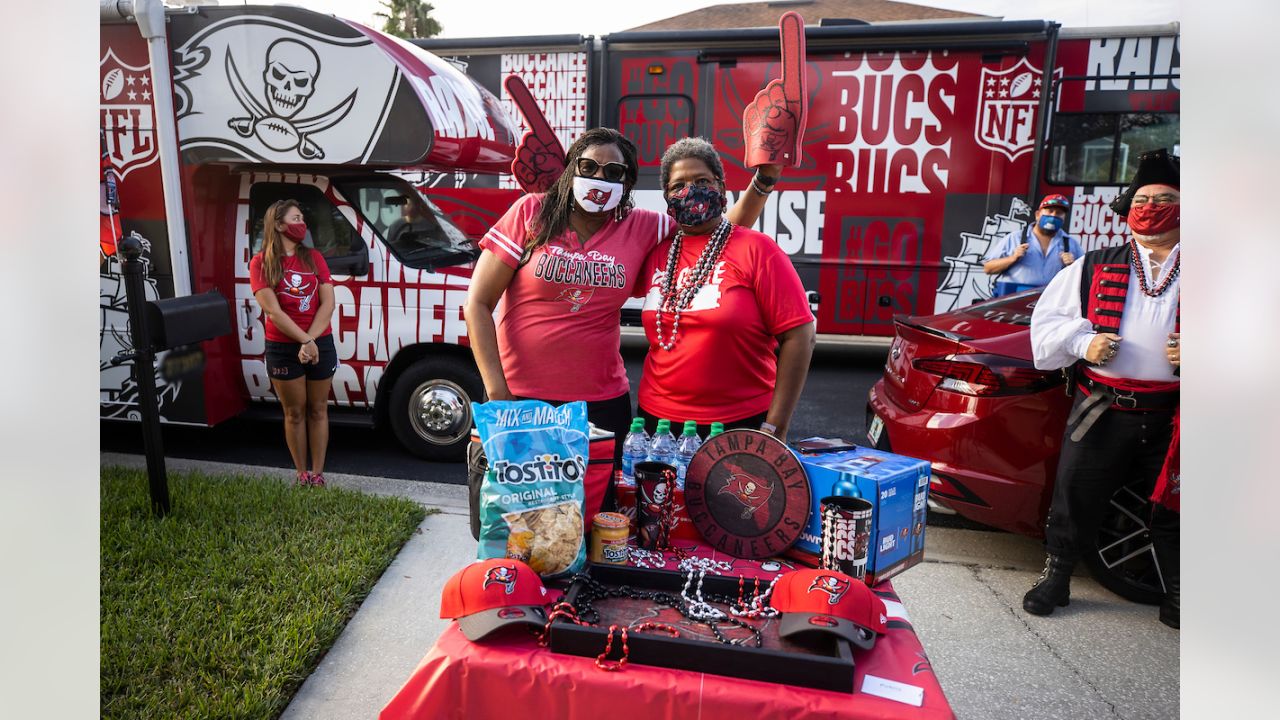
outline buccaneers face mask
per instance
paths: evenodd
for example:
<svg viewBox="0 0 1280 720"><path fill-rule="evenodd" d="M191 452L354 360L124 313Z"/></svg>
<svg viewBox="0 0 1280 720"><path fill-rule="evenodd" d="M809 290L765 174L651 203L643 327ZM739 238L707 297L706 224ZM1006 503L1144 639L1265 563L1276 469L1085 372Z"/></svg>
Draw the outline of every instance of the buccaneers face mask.
<svg viewBox="0 0 1280 720"><path fill-rule="evenodd" d="M624 193L624 184L580 176L574 176L573 181L573 191L576 202L587 212L603 212L611 210L617 207L621 201Z"/></svg>
<svg viewBox="0 0 1280 720"><path fill-rule="evenodd" d="M1154 236L1163 234L1180 226L1180 203L1157 205L1153 203L1149 203L1131 208L1126 219L1130 228L1134 233L1145 236Z"/></svg>
<svg viewBox="0 0 1280 720"><path fill-rule="evenodd" d="M711 185L695 185L689 184L672 193L667 197L668 213L683 227L693 227L701 225L722 215L727 204L726 196L718 187Z"/></svg>

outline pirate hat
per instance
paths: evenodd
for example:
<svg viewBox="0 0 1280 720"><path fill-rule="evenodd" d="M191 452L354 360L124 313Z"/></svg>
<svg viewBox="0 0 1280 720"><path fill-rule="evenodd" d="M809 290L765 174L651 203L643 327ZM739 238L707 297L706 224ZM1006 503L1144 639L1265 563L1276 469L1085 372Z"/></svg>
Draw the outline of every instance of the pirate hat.
<svg viewBox="0 0 1280 720"><path fill-rule="evenodd" d="M785 574L778 580L772 592L771 603L780 613L779 636L786 637L802 633L821 632L831 633L848 640L858 647L867 650L873 649L877 636L887 632L887 611L884 603L863 581L836 571L816 569L804 569Z"/></svg>
<svg viewBox="0 0 1280 720"><path fill-rule="evenodd" d="M1139 188L1153 184L1163 184L1176 188L1180 187L1180 159L1170 155L1166 149L1162 148L1141 154L1138 160L1138 166L1133 178L1126 190L1110 203L1110 208L1119 216L1127 216L1133 197Z"/></svg>
<svg viewBox="0 0 1280 720"><path fill-rule="evenodd" d="M545 604L547 592L538 574L522 561L507 558L493 558L472 563L451 577L442 590L440 618L458 619L460 630L469 640L476 641L503 627L522 624L541 628L546 622Z"/></svg>

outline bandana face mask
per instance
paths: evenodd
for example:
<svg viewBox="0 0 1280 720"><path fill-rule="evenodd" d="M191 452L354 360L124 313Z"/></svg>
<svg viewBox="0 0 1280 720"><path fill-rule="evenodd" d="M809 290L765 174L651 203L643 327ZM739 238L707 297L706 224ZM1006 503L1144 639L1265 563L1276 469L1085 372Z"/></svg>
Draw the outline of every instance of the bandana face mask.
<svg viewBox="0 0 1280 720"><path fill-rule="evenodd" d="M690 184L672 193L667 198L668 212L679 225L686 227L696 227L722 215L727 204L726 195L715 185L694 185Z"/></svg>
<svg viewBox="0 0 1280 720"><path fill-rule="evenodd" d="M573 193L578 205L588 212L604 212L612 210L618 206L624 193L624 184L580 176L574 176L573 181Z"/></svg>
<svg viewBox="0 0 1280 720"><path fill-rule="evenodd" d="M1126 219L1131 230L1135 233L1145 236L1156 236L1180 227L1180 203L1174 203L1159 205L1152 203L1146 204L1132 207Z"/></svg>

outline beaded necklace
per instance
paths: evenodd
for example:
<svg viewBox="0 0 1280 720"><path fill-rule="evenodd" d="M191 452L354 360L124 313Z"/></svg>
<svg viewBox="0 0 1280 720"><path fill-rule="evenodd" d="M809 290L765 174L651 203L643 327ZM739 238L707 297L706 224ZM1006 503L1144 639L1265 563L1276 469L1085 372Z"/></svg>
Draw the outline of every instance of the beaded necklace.
<svg viewBox="0 0 1280 720"><path fill-rule="evenodd" d="M1136 241L1130 240L1130 262L1137 272L1142 292L1150 297L1158 297L1168 290L1171 283L1179 274L1181 253L1175 258L1175 263L1155 289L1150 289L1147 277L1148 271L1144 264Z"/></svg>
<svg viewBox="0 0 1280 720"><path fill-rule="evenodd" d="M662 299L655 315L655 332L660 348L669 351L673 349L678 335L681 314L691 303L695 295L710 277L734 226L723 217L701 253L686 282L676 285L676 271L685 234L683 230L677 232L669 250L666 266L666 274L661 289ZM674 314L670 339L663 340L662 317L664 311Z"/></svg>

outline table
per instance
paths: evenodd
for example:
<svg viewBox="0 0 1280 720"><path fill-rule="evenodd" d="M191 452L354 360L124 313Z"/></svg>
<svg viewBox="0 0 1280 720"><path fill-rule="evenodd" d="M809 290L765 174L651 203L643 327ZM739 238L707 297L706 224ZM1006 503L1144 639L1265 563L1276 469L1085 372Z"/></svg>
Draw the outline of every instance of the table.
<svg viewBox="0 0 1280 720"><path fill-rule="evenodd" d="M924 688L923 706L918 707L858 692L849 694L629 663L622 672L599 671L592 659L556 653L540 647L527 629L513 628L480 643L469 642L452 622L381 715L384 720L464 718L468 720L513 720L552 718L559 720L684 720L752 720L762 717L884 720L893 719L945 720L955 718L918 638L889 581L874 588L889 609L889 630L872 651L855 650L855 688L862 689L864 676L869 675ZM759 562L728 558L734 562L733 574L759 572Z"/></svg>

